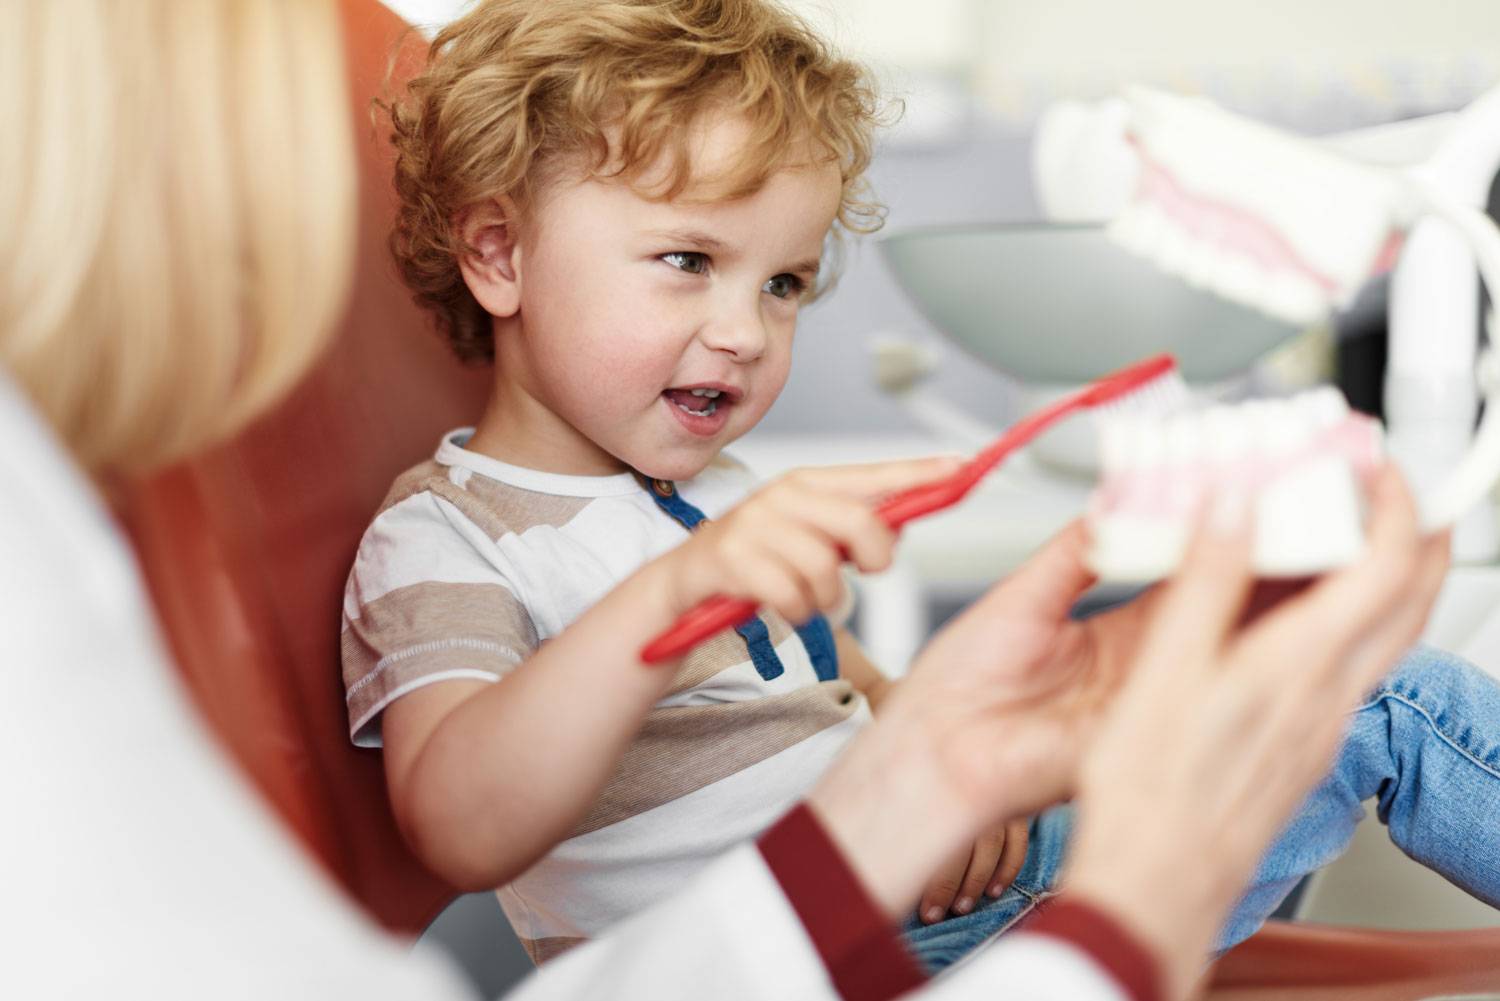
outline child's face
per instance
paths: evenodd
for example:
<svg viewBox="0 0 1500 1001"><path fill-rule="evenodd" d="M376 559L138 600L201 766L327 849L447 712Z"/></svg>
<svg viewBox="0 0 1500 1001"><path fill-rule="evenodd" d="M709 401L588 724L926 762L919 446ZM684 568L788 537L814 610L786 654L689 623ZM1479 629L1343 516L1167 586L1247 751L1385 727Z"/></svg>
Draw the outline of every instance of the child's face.
<svg viewBox="0 0 1500 1001"><path fill-rule="evenodd" d="M496 325L496 356L501 404L515 430L547 443L547 467L559 472L612 473L627 465L655 478L684 479L695 475L725 446L755 426L778 396L788 375L799 297L814 281L823 244L839 205L842 184L836 166L823 164L781 170L757 193L734 202L652 201L619 181L560 181L538 200L517 245L519 308L511 323ZM741 131L733 120L712 125L698 133L694 166L709 173L733 151Z"/></svg>

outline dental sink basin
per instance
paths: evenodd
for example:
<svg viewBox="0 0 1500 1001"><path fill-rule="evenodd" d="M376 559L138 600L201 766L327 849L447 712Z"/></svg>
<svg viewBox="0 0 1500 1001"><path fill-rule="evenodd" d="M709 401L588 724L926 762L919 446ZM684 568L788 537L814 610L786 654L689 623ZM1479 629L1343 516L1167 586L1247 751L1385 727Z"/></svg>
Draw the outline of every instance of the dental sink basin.
<svg viewBox="0 0 1500 1001"><path fill-rule="evenodd" d="M1188 285L1113 245L1099 225L1034 224L920 228L894 233L880 242L900 284L930 321L977 359L1026 383L1083 383L1148 355L1166 351L1175 354L1187 380L1210 383L1241 374L1268 350L1298 333L1298 329Z"/></svg>

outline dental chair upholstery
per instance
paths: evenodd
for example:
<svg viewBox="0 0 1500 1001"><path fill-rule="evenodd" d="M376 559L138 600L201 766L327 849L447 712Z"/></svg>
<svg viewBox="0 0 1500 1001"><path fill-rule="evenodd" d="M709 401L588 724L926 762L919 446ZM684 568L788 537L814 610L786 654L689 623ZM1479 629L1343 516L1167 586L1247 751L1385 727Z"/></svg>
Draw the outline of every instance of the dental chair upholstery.
<svg viewBox="0 0 1500 1001"><path fill-rule="evenodd" d="M340 883L383 924L398 931L419 932L456 893L425 870L403 845L385 800L380 757L350 746L342 700L338 629L343 583L363 529L397 474L430 455L443 431L474 418L485 396L487 373L461 368L401 287L385 245L394 210L386 132L371 121L370 101L384 92L388 64L400 45L394 78L403 78L422 62L426 42L375 0L341 0L359 174L359 224L356 271L347 315L332 350L290 399L227 446L164 474L128 498L123 511L181 672L212 728L295 833Z"/></svg>
<svg viewBox="0 0 1500 1001"><path fill-rule="evenodd" d="M274 413L225 446L129 492L119 500L182 675L211 729L300 841L377 921L398 932L417 933L457 894L410 855L387 807L379 754L351 747L346 735L337 629L344 579L363 528L396 474L429 454L443 431L473 418L482 402L488 374L459 367L401 289L384 247L393 213L385 135L370 124L369 101L381 91L391 55L400 46L396 80L420 63L424 43L375 0L341 0L360 163L360 224L357 271L351 303L336 345L306 383ZM1224 1001L1403 1001L1437 993L1500 987L1500 932L1389 933L1275 923L1222 959L1214 971L1209 996Z"/></svg>

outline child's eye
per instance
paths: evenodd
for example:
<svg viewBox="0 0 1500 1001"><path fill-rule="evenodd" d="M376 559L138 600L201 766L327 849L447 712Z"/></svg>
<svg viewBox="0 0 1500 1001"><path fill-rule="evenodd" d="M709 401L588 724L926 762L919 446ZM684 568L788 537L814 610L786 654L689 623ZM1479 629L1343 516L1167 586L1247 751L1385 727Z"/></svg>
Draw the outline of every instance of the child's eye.
<svg viewBox="0 0 1500 1001"><path fill-rule="evenodd" d="M708 256L699 252L670 252L659 256L661 260L682 271L692 274L701 274L706 272L708 268Z"/></svg>
<svg viewBox="0 0 1500 1001"><path fill-rule="evenodd" d="M762 290L778 298L785 299L800 297L806 286L802 279L792 274L783 273L775 276L768 280Z"/></svg>

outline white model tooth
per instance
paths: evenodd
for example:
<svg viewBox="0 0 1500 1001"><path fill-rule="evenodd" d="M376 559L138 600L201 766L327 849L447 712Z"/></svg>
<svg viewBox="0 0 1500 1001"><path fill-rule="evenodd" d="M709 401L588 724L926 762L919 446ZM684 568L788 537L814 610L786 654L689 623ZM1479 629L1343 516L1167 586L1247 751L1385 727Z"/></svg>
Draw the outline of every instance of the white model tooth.
<svg viewBox="0 0 1500 1001"><path fill-rule="evenodd" d="M1317 286L1308 278L1286 271L1279 271L1268 278L1260 305L1269 314L1288 323L1299 326L1307 326L1323 318L1328 310L1327 300Z"/></svg>
<svg viewBox="0 0 1500 1001"><path fill-rule="evenodd" d="M1263 274L1256 266L1242 256L1232 252L1219 252L1216 267L1216 276L1215 289L1227 298L1243 304L1255 302L1264 279Z"/></svg>
<svg viewBox="0 0 1500 1001"><path fill-rule="evenodd" d="M1160 232L1155 256L1163 270L1186 278L1196 264L1195 247L1190 237L1175 225L1169 224Z"/></svg>
<svg viewBox="0 0 1500 1001"><path fill-rule="evenodd" d="M1202 433L1200 417L1190 414L1184 414L1172 418L1167 424L1167 453L1170 464L1175 467L1196 465L1202 450Z"/></svg>
<svg viewBox="0 0 1500 1001"><path fill-rule="evenodd" d="M1117 418L1100 422L1100 447L1101 471L1106 476L1121 472L1129 467L1130 461L1129 429Z"/></svg>
<svg viewBox="0 0 1500 1001"><path fill-rule="evenodd" d="M1203 431L1205 452L1222 463L1234 462L1243 458L1250 452L1251 439L1248 425L1235 408L1226 406L1212 407L1204 419Z"/></svg>
<svg viewBox="0 0 1500 1001"><path fill-rule="evenodd" d="M1184 263L1184 278L1191 287L1219 291L1220 281L1221 259L1223 255L1210 245L1204 244L1189 236L1185 241L1190 250L1190 255Z"/></svg>
<svg viewBox="0 0 1500 1001"><path fill-rule="evenodd" d="M1325 386L1302 394L1299 398L1314 427L1327 428L1340 422L1348 415L1349 409L1341 392L1333 386Z"/></svg>
<svg viewBox="0 0 1500 1001"><path fill-rule="evenodd" d="M1146 468L1160 467L1166 463L1167 455L1166 430L1161 421L1148 418L1140 418L1135 454L1137 465Z"/></svg>
<svg viewBox="0 0 1500 1001"><path fill-rule="evenodd" d="M1148 203L1134 203L1112 223L1109 229L1110 236L1127 249L1166 268L1167 264L1162 256L1164 244L1176 230L1175 225L1168 220L1157 207Z"/></svg>
<svg viewBox="0 0 1500 1001"><path fill-rule="evenodd" d="M1266 452L1272 455L1283 456L1291 454L1306 443L1310 432L1307 422L1300 416L1292 401L1279 401L1268 406L1264 412L1260 429L1262 434Z"/></svg>

